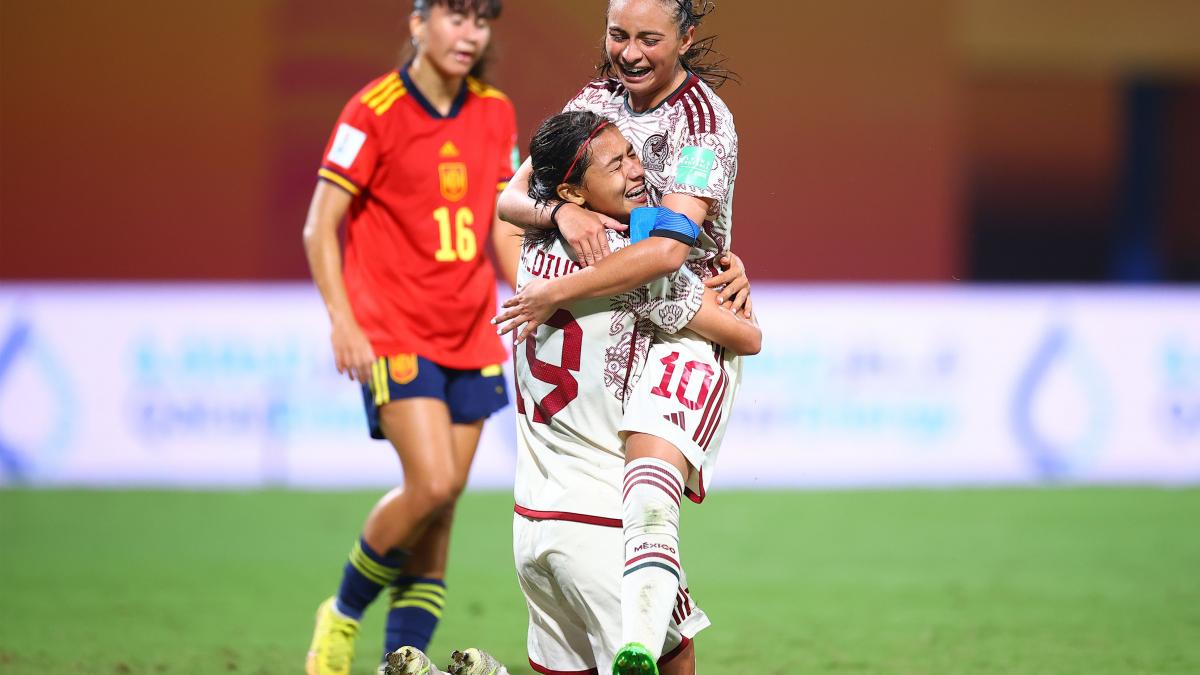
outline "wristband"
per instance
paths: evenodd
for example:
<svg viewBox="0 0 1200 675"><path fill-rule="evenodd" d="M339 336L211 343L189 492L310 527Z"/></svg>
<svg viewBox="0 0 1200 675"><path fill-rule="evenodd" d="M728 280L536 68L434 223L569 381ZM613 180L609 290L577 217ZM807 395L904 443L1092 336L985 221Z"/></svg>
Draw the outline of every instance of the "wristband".
<svg viewBox="0 0 1200 675"><path fill-rule="evenodd" d="M551 225L557 228L558 224L556 219L557 211L569 202L565 201L561 201L556 205L554 206L550 214L550 221Z"/></svg>

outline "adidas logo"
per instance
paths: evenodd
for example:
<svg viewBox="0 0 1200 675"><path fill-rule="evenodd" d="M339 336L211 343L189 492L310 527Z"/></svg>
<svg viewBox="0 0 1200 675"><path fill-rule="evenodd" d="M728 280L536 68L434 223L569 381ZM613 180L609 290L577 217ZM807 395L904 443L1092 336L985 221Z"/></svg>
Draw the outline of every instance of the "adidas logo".
<svg viewBox="0 0 1200 675"><path fill-rule="evenodd" d="M439 154L441 158L452 158L459 157L460 154L456 146L450 141L446 141L440 149Z"/></svg>
<svg viewBox="0 0 1200 675"><path fill-rule="evenodd" d="M685 425L684 414L681 410L680 412L672 413L668 415L664 415L664 419L671 423L676 425L681 429L686 430Z"/></svg>

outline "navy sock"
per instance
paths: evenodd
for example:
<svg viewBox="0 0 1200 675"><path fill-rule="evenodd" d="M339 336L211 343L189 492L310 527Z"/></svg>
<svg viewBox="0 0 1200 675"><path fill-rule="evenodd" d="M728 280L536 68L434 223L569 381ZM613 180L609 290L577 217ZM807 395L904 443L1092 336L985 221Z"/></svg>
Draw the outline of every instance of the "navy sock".
<svg viewBox="0 0 1200 675"><path fill-rule="evenodd" d="M425 652L440 619L445 605L445 583L441 579L418 577L401 577L393 582L391 590L391 602L386 624L386 651L391 652L403 646L413 646Z"/></svg>
<svg viewBox="0 0 1200 675"><path fill-rule="evenodd" d="M342 580L337 597L337 610L343 615L356 620L360 620L366 608L377 596L384 586L388 585L399 576L408 556L402 551L394 550L383 556L371 549L364 539L360 538L351 549L348 561L344 567Z"/></svg>

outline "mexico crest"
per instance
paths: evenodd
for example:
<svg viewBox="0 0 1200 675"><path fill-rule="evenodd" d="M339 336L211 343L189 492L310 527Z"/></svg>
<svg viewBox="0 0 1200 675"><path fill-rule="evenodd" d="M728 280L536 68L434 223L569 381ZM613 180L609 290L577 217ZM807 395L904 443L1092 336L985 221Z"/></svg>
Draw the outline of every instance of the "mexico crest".
<svg viewBox="0 0 1200 675"><path fill-rule="evenodd" d="M466 194L468 187L467 169L465 163L459 162L447 162L439 164L440 191L443 197L449 201L456 202L462 199Z"/></svg>

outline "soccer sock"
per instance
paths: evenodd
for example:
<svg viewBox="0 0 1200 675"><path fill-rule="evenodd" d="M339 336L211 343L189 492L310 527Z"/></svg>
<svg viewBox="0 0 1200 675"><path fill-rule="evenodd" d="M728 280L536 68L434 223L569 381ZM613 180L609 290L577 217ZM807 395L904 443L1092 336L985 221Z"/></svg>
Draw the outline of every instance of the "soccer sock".
<svg viewBox="0 0 1200 675"><path fill-rule="evenodd" d="M382 588L386 586L399 576L407 558L407 553L399 550L390 551L387 555L382 555L374 551L362 537L351 549L337 597L336 608L340 614L356 620L360 620L366 608L377 596Z"/></svg>
<svg viewBox="0 0 1200 675"><path fill-rule="evenodd" d="M400 577L393 582L391 590L391 603L386 623L385 654L404 646L412 646L425 652L440 619L445 605L445 583L442 579L418 577Z"/></svg>
<svg viewBox="0 0 1200 675"><path fill-rule="evenodd" d="M626 560L621 585L622 617L622 643L640 642L657 658L661 655L681 579L678 545L679 512L684 480L678 470L668 462L652 458L641 458L626 464L622 504Z"/></svg>

